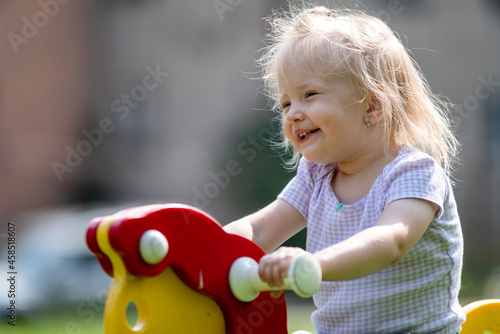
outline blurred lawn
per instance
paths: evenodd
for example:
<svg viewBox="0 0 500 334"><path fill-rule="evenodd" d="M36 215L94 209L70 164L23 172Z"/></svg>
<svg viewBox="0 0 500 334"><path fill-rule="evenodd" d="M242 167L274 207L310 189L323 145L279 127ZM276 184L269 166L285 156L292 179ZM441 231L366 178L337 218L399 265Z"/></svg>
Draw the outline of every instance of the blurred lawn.
<svg viewBox="0 0 500 334"><path fill-rule="evenodd" d="M103 329L102 312L91 321L87 322L79 316L67 314L65 315L60 314L48 315L44 317L29 319L18 319L15 327L7 325L5 320L0 325L0 333L5 334L15 333L16 334L103 334ZM314 332L314 328L310 321L310 316L314 308L311 304L301 304L288 306L288 328L290 333L299 330L306 330Z"/></svg>
<svg viewBox="0 0 500 334"><path fill-rule="evenodd" d="M314 327L311 322L310 318L312 313L315 309L314 303L309 303L291 304L287 305L288 317L288 329L289 333L293 333L294 331L303 330L310 331L314 333L315 331Z"/></svg>
<svg viewBox="0 0 500 334"><path fill-rule="evenodd" d="M27 319L26 318L18 319L15 327L7 325L6 318L0 324L0 334L7 334L12 333L21 334L103 334L103 313L96 312L95 317L91 319L79 316L74 313L67 313L59 312L54 310L53 314L42 317ZM315 332L314 328L311 323L310 317L315 308L311 299L307 300L303 300L287 292L288 316L288 327L289 333L299 330L303 330ZM476 272L466 271L463 276L463 283L460 303L464 306L469 303L484 297L480 297L484 291L485 282L484 277L480 271ZM490 290L487 297L491 298L500 298ZM500 269L497 273L496 279L500 278ZM500 290L500 282L497 282L496 288Z"/></svg>
<svg viewBox="0 0 500 334"><path fill-rule="evenodd" d="M8 325L4 322L0 325L0 333L5 334L13 333L18 334L99 334L103 332L102 314L94 319L88 323L76 315L69 315L53 314L53 315L28 319L17 319L15 327Z"/></svg>
<svg viewBox="0 0 500 334"><path fill-rule="evenodd" d="M44 317L29 319L18 319L15 327L7 325L4 320L0 325L0 333L5 334L15 333L16 334L100 334L104 333L103 328L103 313L98 313L92 321L87 321L76 315L72 314L68 314L64 315L60 314L48 315ZM316 332L310 320L310 317L315 308L312 303L304 302L306 303L289 303L288 308L288 329L289 333L300 330ZM463 306L474 299L464 301Z"/></svg>

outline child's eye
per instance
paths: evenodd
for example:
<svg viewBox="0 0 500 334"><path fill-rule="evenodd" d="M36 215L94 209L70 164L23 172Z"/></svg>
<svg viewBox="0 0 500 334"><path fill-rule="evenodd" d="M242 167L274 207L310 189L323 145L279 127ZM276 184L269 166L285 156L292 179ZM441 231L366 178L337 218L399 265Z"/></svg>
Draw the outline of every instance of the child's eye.
<svg viewBox="0 0 500 334"><path fill-rule="evenodd" d="M281 104L281 107L283 111L291 105L289 102L285 102Z"/></svg>
<svg viewBox="0 0 500 334"><path fill-rule="evenodd" d="M318 94L318 93L314 91L311 91L306 93L306 98L309 97L313 96Z"/></svg>

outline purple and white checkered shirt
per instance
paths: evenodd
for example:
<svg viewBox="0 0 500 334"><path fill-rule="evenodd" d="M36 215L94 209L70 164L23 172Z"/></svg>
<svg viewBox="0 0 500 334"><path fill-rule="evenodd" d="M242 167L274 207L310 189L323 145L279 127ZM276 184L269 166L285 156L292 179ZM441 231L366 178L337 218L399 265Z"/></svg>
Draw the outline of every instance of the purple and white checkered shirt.
<svg viewBox="0 0 500 334"><path fill-rule="evenodd" d="M422 237L411 251L398 263L369 276L355 280L323 283L313 298L318 309L312 314L312 321L318 334L343 333L347 334L430 333L454 334L459 332L465 315L458 302L463 252L463 238L455 201L449 179L438 163L428 155L410 147L404 147L394 161L387 165L366 196L355 203L341 205L331 187L331 179L335 172L335 165L318 164L301 158L297 174L278 197L288 202L300 211L308 222L307 251L314 253L346 239L365 229L374 226L386 206L393 201L402 198L420 198L437 204L439 208L434 219Z"/></svg>

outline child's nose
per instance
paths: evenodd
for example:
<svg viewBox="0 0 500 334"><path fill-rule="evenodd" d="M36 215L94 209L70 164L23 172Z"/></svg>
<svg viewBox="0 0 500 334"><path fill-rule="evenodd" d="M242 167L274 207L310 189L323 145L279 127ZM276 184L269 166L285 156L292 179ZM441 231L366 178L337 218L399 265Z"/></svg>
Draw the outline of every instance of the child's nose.
<svg viewBox="0 0 500 334"><path fill-rule="evenodd" d="M305 118L305 116L302 110L298 107L290 106L288 113L286 114L286 118L287 122L292 123L293 123L304 120Z"/></svg>

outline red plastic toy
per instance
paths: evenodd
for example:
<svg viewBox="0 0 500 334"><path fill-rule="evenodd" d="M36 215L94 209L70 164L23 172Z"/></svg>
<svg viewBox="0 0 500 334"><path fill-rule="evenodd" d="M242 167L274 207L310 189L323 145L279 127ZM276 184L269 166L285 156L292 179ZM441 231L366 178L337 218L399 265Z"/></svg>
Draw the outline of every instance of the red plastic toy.
<svg viewBox="0 0 500 334"><path fill-rule="evenodd" d="M224 327L211 331L208 324L205 332L219 332L225 334L262 333L287 334L286 305L284 295L278 299L271 298L268 292L262 292L253 302L241 302L234 297L229 284L229 271L234 261L241 257L249 257L258 261L265 253L254 243L242 237L226 233L216 221L202 211L189 206L178 204L166 204L141 207L124 210L113 215L92 220L87 231L86 238L88 246L98 259L104 271L114 278L114 284L109 294L105 312L105 333L123 333L125 327L131 333L153 333L153 328L165 327L181 329L183 320L189 326L189 314L177 324L172 324L172 319L162 319L161 312L155 315L159 308L175 311L178 304L189 303L191 292L185 297L174 300L144 301L146 295L155 298L154 288L158 290L158 298L169 298L169 292L160 290L169 289L169 284L178 292L184 289L173 284L183 284L196 294L200 294L214 301L221 311L224 319ZM140 251L141 237L151 230L162 234L168 245L156 245L162 252L156 264L147 263ZM140 319L134 327L126 326L125 311L129 302L136 302ZM183 283L169 283L172 276L177 276ZM154 326L152 322L162 322ZM169 274L170 269L175 275Z"/></svg>

